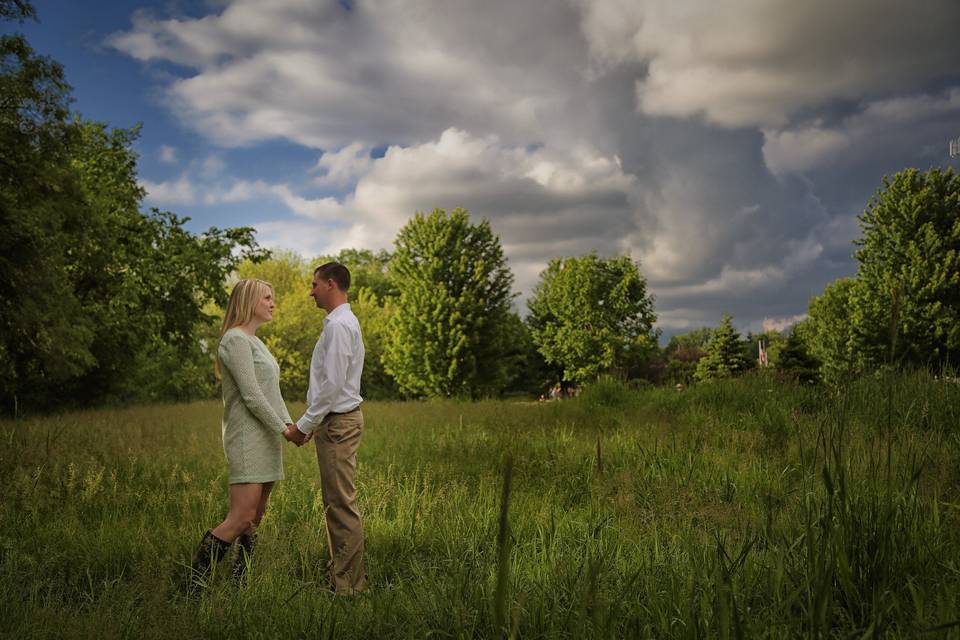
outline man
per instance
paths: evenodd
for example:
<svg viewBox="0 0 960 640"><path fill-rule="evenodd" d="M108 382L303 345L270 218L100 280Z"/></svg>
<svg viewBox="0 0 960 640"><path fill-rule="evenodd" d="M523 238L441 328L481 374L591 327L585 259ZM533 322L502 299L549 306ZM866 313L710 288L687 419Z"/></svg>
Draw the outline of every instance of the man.
<svg viewBox="0 0 960 640"><path fill-rule="evenodd" d="M339 263L331 262L318 267L314 273L311 294L317 306L327 311L323 331L313 351L307 396L307 409L298 422L287 426L283 436L300 446L313 437L315 442L320 472L330 559L331 586L336 592L357 592L363 589L365 577L363 557L363 528L361 516L357 508L354 478L356 469L356 454L362 435L364 423L361 409L360 383L365 353L360 326L347 301L350 278L349 270Z"/></svg>

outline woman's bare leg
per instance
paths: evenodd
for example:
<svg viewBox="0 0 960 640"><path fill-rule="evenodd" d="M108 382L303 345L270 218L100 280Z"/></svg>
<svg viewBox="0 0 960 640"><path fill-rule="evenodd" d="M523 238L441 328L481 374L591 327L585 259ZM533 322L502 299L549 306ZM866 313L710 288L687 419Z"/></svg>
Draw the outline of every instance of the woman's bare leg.
<svg viewBox="0 0 960 640"><path fill-rule="evenodd" d="M269 489L263 490L268 485L273 483L239 483L230 485L229 495L230 499L230 508L227 516L212 532L215 537L225 542L231 543L243 533L255 528L262 515L261 502L265 503L265 498L269 493Z"/></svg>

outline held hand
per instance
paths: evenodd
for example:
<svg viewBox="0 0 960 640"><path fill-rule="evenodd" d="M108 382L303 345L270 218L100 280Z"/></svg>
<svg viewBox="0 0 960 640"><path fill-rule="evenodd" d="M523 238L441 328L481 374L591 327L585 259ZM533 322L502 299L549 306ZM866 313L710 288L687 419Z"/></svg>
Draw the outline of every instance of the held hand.
<svg viewBox="0 0 960 640"><path fill-rule="evenodd" d="M283 433L283 436L289 441L299 447L306 443L310 439L310 435L304 434L299 430L295 424L287 424L286 428Z"/></svg>

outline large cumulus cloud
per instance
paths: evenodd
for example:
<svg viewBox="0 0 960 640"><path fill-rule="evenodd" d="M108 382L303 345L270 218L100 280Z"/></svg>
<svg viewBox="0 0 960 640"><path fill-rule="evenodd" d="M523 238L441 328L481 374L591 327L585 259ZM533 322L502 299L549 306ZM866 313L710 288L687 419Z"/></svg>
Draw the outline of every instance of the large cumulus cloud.
<svg viewBox="0 0 960 640"><path fill-rule="evenodd" d="M668 331L715 322L727 310L744 327L758 328L803 314L808 296L852 269L850 241L857 235L855 218L884 175L904 166L939 164L958 114L959 4L951 0L918 3L736 0L724 3L654 0L374 1L357 3L235 0L199 19L137 12L129 30L110 36L110 45L148 64L174 65L176 74L163 93L170 109L215 146L230 148L280 138L317 151L316 167L286 184L181 177L168 183L146 181L156 200L222 202L256 196L274 198L285 213L258 224L261 239L313 253L343 246L388 246L399 226L415 211L462 206L490 220L503 242L524 294L551 255L629 251L639 259L657 297L662 326Z"/></svg>

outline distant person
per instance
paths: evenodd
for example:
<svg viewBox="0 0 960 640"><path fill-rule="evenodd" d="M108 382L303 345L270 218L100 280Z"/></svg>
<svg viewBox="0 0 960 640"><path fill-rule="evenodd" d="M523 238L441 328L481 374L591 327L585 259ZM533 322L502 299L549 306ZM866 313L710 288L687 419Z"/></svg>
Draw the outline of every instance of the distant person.
<svg viewBox="0 0 960 640"><path fill-rule="evenodd" d="M360 385L365 353L360 326L348 303L348 291L351 279L349 269L332 261L315 269L310 295L318 307L327 311L323 330L313 352L310 371L306 411L296 424L288 425L285 437L299 446L315 435L328 542L330 579L330 587L336 592L353 593L363 590L366 576L363 554L364 549L362 517L357 507L355 480L357 453L364 427L361 405Z"/></svg>
<svg viewBox="0 0 960 640"><path fill-rule="evenodd" d="M215 372L221 378L224 407L222 426L223 447L229 466L229 510L225 520L205 533L193 557L188 587L190 593L203 586L212 568L227 552L236 540L240 547L233 568L233 576L242 583L256 547L256 531L264 515L274 482L283 479L282 447L284 430L292 422L280 392L278 363L261 340L254 335L261 325L272 320L275 303L272 286L263 280L245 279L239 281L232 290L222 323Z"/></svg>

